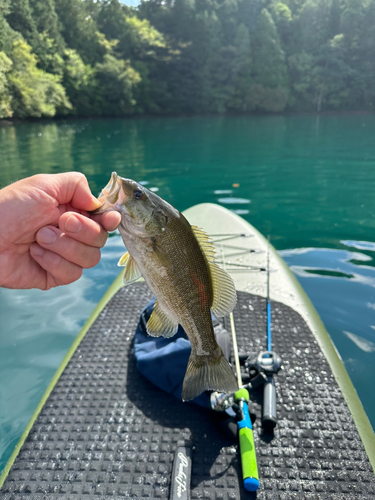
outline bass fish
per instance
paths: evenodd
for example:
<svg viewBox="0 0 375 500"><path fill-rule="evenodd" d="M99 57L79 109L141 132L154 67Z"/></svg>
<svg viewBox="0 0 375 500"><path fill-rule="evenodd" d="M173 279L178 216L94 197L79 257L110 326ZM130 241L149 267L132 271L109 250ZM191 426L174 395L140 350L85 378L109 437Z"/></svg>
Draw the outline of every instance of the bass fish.
<svg viewBox="0 0 375 500"><path fill-rule="evenodd" d="M98 200L104 204L92 213L99 214L109 210L115 210L121 213L120 233L127 251L119 260L119 265L124 267L124 283L129 284L143 277L156 298L155 306L146 326L148 334L155 337L161 336L172 337L177 331L179 323L183 327L191 343L191 352L182 386L182 401L191 400L206 390L212 390L230 393L239 389L233 372L214 336L210 309L216 317L221 317L232 311L236 303L236 293L233 281L229 275L214 263L214 248L207 235L203 230L191 225L181 213L160 197L133 180L122 178L114 172L108 185L102 190Z"/></svg>

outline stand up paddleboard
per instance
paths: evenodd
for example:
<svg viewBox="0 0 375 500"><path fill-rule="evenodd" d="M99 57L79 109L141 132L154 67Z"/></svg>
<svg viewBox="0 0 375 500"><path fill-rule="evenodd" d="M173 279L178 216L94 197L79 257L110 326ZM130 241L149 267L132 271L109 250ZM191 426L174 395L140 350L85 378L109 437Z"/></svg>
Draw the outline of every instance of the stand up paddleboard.
<svg viewBox="0 0 375 500"><path fill-rule="evenodd" d="M258 464L260 489L252 494L243 488L239 448L212 422L213 411L180 401L157 388L138 372L132 349L133 338L140 312L152 296L145 283L141 282L122 288L122 276L116 279L77 338L53 379L0 478L0 498L6 500L32 499L71 500L139 498L158 499L178 498L288 500L321 499L346 500L375 499L375 437L361 404L339 356L312 305L286 265L271 246L269 252L270 299L272 304L272 345L283 361L283 368L274 376L277 398L277 424L272 435L263 432L261 424L261 409L259 397L249 392L257 418L253 431ZM202 228L210 234L218 252L217 260L233 277L238 293L238 302L233 314L239 352L255 356L266 349L267 313L267 240L243 219L223 208L212 204L203 204L188 209L184 214L191 223ZM230 332L230 318L224 318L224 326Z"/></svg>

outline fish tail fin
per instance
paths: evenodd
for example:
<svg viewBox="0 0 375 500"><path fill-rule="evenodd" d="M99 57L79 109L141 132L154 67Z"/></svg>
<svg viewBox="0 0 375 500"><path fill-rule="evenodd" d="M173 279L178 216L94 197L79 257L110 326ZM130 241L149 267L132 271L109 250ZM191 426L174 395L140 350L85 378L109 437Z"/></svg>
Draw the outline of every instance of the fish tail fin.
<svg viewBox="0 0 375 500"><path fill-rule="evenodd" d="M187 401L193 399L201 394L204 390L213 390L228 393L232 393L238 390L238 385L234 374L228 362L222 353L219 357L207 356L201 356L191 353L184 378L182 389L182 400Z"/></svg>

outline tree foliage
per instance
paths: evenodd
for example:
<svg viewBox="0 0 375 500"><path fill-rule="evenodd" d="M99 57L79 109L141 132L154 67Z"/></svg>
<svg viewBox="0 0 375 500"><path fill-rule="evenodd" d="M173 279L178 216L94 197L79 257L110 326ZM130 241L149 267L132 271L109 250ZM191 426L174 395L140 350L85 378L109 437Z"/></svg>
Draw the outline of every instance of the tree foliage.
<svg viewBox="0 0 375 500"><path fill-rule="evenodd" d="M374 109L375 102L375 0L142 0L137 10L117 0L0 0L0 117L35 117L62 114L93 116L140 114L279 112L287 110L305 110L309 111Z"/></svg>
<svg viewBox="0 0 375 500"><path fill-rule="evenodd" d="M24 40L18 40L14 42L11 58L13 63L8 76L12 101L11 103L15 116L22 117L31 117L54 116L57 109L63 113L72 107L66 95L64 87L60 84L60 77L46 72L37 67L37 57L31 52L31 48Z"/></svg>
<svg viewBox="0 0 375 500"><path fill-rule="evenodd" d="M11 98L7 77L10 71L12 66L12 62L10 58L8 58L4 52L0 52L0 118L12 117Z"/></svg>

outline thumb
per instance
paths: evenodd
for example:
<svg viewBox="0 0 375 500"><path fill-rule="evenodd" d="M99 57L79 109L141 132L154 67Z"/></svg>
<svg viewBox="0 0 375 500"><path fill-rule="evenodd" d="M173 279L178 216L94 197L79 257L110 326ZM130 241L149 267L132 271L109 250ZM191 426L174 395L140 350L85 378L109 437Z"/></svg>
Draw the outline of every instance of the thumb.
<svg viewBox="0 0 375 500"><path fill-rule="evenodd" d="M87 179L82 173L76 172L66 172L68 173L57 174L53 175L53 184L55 197L59 204L69 204L78 210L82 210L89 211L98 208L101 204L96 197L92 195Z"/></svg>

